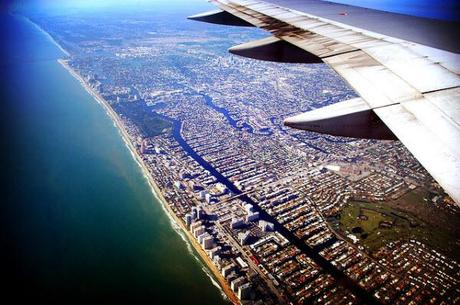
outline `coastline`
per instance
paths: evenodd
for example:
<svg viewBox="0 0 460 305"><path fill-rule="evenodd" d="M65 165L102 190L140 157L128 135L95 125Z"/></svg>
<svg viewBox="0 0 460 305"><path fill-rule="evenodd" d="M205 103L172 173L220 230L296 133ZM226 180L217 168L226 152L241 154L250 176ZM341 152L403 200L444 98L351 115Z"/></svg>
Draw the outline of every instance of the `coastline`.
<svg viewBox="0 0 460 305"><path fill-rule="evenodd" d="M11 14L14 16L16 16L20 18L24 18L25 20L31 24L38 30L42 33L56 46L67 56L70 57L70 53L61 46L51 35L36 23L30 19L30 18L23 15Z"/></svg>
<svg viewBox="0 0 460 305"><path fill-rule="evenodd" d="M153 194L158 200L171 220L176 224L185 235L188 241L192 246L194 250L199 256L207 269L211 272L217 281L228 300L235 305L241 303L226 280L221 274L218 269L191 233L186 227L184 222L174 212L163 196L161 190L155 182L148 168L144 163L141 156L136 149L130 140L129 136L124 127L122 122L119 117L104 98L89 86L84 80L79 73L70 67L65 59L58 59L57 61L75 78L79 81L82 86L105 110L108 116L110 117L136 162L142 170L143 174L151 188ZM53 40L62 50L62 48L57 43ZM63 51L68 55L69 52Z"/></svg>

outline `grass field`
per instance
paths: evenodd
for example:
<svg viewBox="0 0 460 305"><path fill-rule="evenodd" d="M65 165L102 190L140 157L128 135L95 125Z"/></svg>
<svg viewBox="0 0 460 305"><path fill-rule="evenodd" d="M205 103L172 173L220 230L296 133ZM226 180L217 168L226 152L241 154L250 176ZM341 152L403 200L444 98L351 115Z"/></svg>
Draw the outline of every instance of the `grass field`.
<svg viewBox="0 0 460 305"><path fill-rule="evenodd" d="M364 246L373 253L388 242L397 240L414 238L442 251L452 257L458 259L460 255L459 247L456 243L456 238L450 235L448 231L433 227L409 214L394 209L384 203L373 203L354 201L350 201L342 210L340 214L339 225L340 230L344 232L353 234L360 239L360 244ZM391 227L382 227L381 222L385 222ZM360 232L355 228L361 228L363 232Z"/></svg>

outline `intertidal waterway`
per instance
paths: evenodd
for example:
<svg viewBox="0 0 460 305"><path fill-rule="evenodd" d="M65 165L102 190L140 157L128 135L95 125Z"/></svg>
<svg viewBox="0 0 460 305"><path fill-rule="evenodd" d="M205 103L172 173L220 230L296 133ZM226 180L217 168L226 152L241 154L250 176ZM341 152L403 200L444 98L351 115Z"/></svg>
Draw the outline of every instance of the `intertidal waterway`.
<svg viewBox="0 0 460 305"><path fill-rule="evenodd" d="M342 284L351 290L359 297L363 304L373 304L376 302L373 297L356 283L352 281L319 254L320 248L312 248L307 245L300 239L284 227L275 219L258 206L248 195L244 194L228 179L221 174L209 163L198 154L194 150L186 141L181 134L182 122L168 118L173 124L173 128L172 133L174 138L179 144L185 152L201 165L204 169L209 171L219 182L223 184L234 194L239 196L238 198L243 201L251 204L254 206L255 210L259 212L262 218L275 224L275 230L279 232L292 243L313 259L316 263L327 271L336 278L338 282Z"/></svg>

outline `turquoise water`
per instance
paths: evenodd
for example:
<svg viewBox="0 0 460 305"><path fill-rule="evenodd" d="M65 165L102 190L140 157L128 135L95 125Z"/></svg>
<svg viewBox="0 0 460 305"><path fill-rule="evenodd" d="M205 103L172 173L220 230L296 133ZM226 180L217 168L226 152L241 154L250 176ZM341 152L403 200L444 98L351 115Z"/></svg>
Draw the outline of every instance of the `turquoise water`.
<svg viewBox="0 0 460 305"><path fill-rule="evenodd" d="M123 304L226 304L220 293L202 269L202 265L189 251L186 244L173 229L169 219L153 195L140 170L110 119L103 110L70 74L55 61L64 55L47 37L24 19L0 14L0 28L2 32L2 58L0 62L2 145L2 169L7 181L2 183L5 188L2 210L5 219L2 223L3 251L8 278L8 290L17 300L28 299L36 303Z"/></svg>

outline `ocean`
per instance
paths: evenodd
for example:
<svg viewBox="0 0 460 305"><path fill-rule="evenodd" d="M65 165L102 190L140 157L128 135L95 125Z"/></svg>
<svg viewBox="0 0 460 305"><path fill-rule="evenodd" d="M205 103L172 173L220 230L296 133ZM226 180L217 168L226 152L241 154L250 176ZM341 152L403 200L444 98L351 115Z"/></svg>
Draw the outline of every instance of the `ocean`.
<svg viewBox="0 0 460 305"><path fill-rule="evenodd" d="M0 14L2 49L0 62L1 102L0 120L2 136L2 188L5 199L2 204L2 274L6 281L3 298L14 297L15 303L26 300L36 303L85 304L228 304L191 248L174 227L166 213L153 195L147 182L110 118L103 109L56 60L66 55L45 34L24 18L5 14Z"/></svg>

